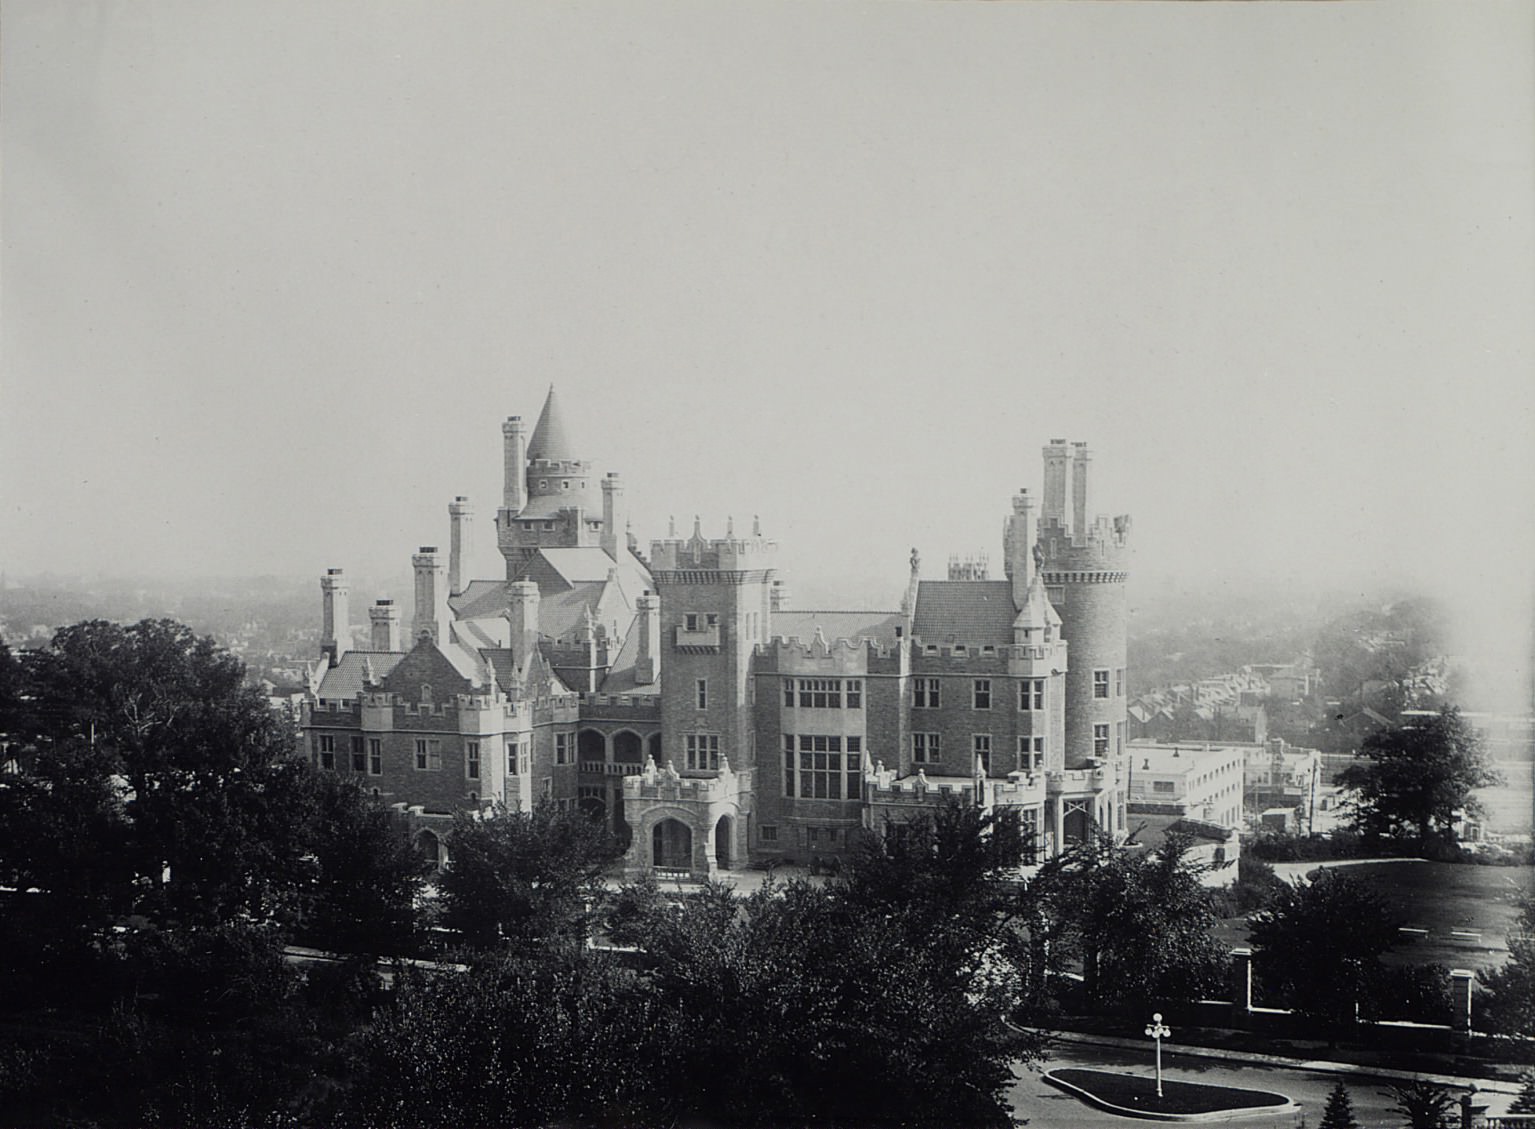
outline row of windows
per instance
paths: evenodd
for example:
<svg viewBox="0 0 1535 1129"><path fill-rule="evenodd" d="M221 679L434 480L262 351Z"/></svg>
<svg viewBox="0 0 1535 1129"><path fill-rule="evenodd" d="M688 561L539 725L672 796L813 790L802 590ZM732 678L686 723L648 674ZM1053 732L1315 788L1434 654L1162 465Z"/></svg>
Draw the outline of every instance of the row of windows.
<svg viewBox="0 0 1535 1129"><path fill-rule="evenodd" d="M1093 697L1097 699L1110 699L1111 677L1112 675L1112 697L1121 698L1125 696L1125 668L1116 668L1112 670L1105 668L1093 670Z"/></svg>
<svg viewBox="0 0 1535 1129"><path fill-rule="evenodd" d="M784 704L785 708L793 708L797 705L801 708L839 708L862 709L862 679L813 678L809 679L785 679L783 684Z"/></svg>
<svg viewBox="0 0 1535 1129"><path fill-rule="evenodd" d="M799 827L801 846L822 846L833 847L839 844L846 846L852 845L856 832L855 828L811 827ZM759 830L759 838L762 843L776 844L780 842L779 829L776 825L760 825Z"/></svg>
<svg viewBox="0 0 1535 1129"><path fill-rule="evenodd" d="M1110 755L1111 727L1107 722L1093 725L1094 749L1094 757L1105 758ZM1114 751L1118 753L1123 751L1124 745L1125 722L1119 722L1114 728L1112 735L1114 739Z"/></svg>
<svg viewBox="0 0 1535 1129"><path fill-rule="evenodd" d="M1015 770L1040 770L1044 767L1047 745L1045 736L1017 736ZM919 764L939 764L942 758L941 734L937 733L912 733L912 762ZM991 734L972 734L972 755L981 759L986 771L991 772L992 738Z"/></svg>
<svg viewBox="0 0 1535 1129"><path fill-rule="evenodd" d="M1047 678L1025 678L1018 681L1018 709L1027 712L1045 711L1047 702ZM933 677L917 677L912 680L912 705L916 708L940 708L942 703L941 679ZM990 710L993 703L993 680L989 678L972 679L971 692L971 708Z"/></svg>
<svg viewBox="0 0 1535 1129"><path fill-rule="evenodd" d="M353 771L379 776L383 774L383 752L381 739L350 736L350 766ZM413 767L419 771L441 771L442 743L439 738L417 738L414 742ZM530 770L531 745L525 740L506 742L506 770L508 775L527 774ZM319 767L333 771L337 766L336 736L331 734L316 735L316 750ZM469 739L464 745L464 771L466 779L477 780L482 778L481 742ZM574 734L556 733L555 738L555 764L574 763Z"/></svg>
<svg viewBox="0 0 1535 1129"><path fill-rule="evenodd" d="M788 797L827 799L859 799L862 794L860 782L862 774L861 737L832 735L784 734L784 795Z"/></svg>
<svg viewBox="0 0 1535 1129"><path fill-rule="evenodd" d="M370 775L382 775L382 741L377 738L368 739L365 746L362 736L350 736L350 766L353 771L366 773ZM331 734L323 734L316 737L317 760L321 768L332 770L336 769L336 737Z"/></svg>

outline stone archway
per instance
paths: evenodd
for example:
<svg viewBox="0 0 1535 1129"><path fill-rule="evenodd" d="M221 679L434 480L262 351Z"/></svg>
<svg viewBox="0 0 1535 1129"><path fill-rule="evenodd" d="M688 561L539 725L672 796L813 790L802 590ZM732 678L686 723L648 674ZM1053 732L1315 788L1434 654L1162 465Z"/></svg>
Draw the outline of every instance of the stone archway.
<svg viewBox="0 0 1535 1129"><path fill-rule="evenodd" d="M643 740L638 733L623 729L612 736L613 762L642 766L645 758Z"/></svg>
<svg viewBox="0 0 1535 1129"><path fill-rule="evenodd" d="M439 836L433 830L425 829L418 833L415 839L415 848L425 861L432 873L438 872L446 866L447 854Z"/></svg>
<svg viewBox="0 0 1535 1129"><path fill-rule="evenodd" d="M657 869L692 870L693 860L693 831L684 823L674 818L666 818L656 822L651 834L652 865Z"/></svg>
<svg viewBox="0 0 1535 1129"><path fill-rule="evenodd" d="M734 829L734 821L731 816L725 815L718 820L714 832L714 849L716 866L720 869L729 869L733 866L732 845Z"/></svg>

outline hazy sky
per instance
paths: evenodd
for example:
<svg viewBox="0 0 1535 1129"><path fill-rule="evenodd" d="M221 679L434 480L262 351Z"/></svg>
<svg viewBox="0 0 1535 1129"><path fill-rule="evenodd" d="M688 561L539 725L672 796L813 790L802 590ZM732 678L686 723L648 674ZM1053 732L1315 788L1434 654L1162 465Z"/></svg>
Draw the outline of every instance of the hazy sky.
<svg viewBox="0 0 1535 1129"><path fill-rule="evenodd" d="M599 469L622 471L641 542L701 513L707 533L758 514L793 576L903 577L913 544L938 576L949 552L999 551L1011 491L1040 485L1039 448L1052 436L1092 442L1097 510L1132 513L1141 575L1413 582L1449 595L1527 654L1535 521L1535 6L1514 4L746 3L89 3L7 0L3 12L3 331L0 335L0 565L11 571L393 573L419 543L446 543L446 502L459 492L475 501L488 574L505 415L535 416L551 381Z"/></svg>

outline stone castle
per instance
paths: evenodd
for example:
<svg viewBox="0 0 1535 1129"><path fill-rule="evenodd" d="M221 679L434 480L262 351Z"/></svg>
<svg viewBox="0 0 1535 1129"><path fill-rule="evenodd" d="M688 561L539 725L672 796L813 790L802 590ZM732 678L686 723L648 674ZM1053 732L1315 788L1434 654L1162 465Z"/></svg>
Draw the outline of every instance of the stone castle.
<svg viewBox="0 0 1535 1129"><path fill-rule="evenodd" d="M1089 447L1056 439L1045 448L1042 505L1025 489L1014 495L1003 531L1004 579L992 580L984 560L950 561L947 580L923 580L916 550L899 610L794 611L775 568L776 545L757 528L706 538L697 520L685 538L672 528L643 554L628 527L622 480L577 453L553 388L530 435L519 416L504 421L504 493L494 521L505 577L488 580L465 576L475 515L465 496L450 503L449 553L424 545L414 556L414 604L406 635L399 606L381 599L368 609L368 646L355 646L345 572L330 568L322 578L324 662L303 710L304 741L317 766L355 776L407 819L423 852L442 862L454 812L498 805L521 811L546 801L602 819L628 841L627 869L703 875L767 860L810 862L838 857L865 831L880 831L944 801L1017 808L1043 857L1085 837L1093 826L1119 836L1125 829L1127 519L1092 515Z"/></svg>

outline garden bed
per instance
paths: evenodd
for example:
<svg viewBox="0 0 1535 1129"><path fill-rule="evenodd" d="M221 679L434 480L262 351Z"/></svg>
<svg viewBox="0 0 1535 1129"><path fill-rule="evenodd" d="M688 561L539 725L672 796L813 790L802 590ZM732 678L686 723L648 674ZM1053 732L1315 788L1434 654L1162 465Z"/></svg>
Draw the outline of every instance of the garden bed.
<svg viewBox="0 0 1535 1129"><path fill-rule="evenodd" d="M1045 1080L1100 1108L1125 1115L1156 1120L1215 1120L1248 1113L1271 1112L1293 1108L1292 1100L1278 1093L1198 1083L1164 1080L1160 1096L1154 1078L1090 1069L1065 1068L1045 1073Z"/></svg>

